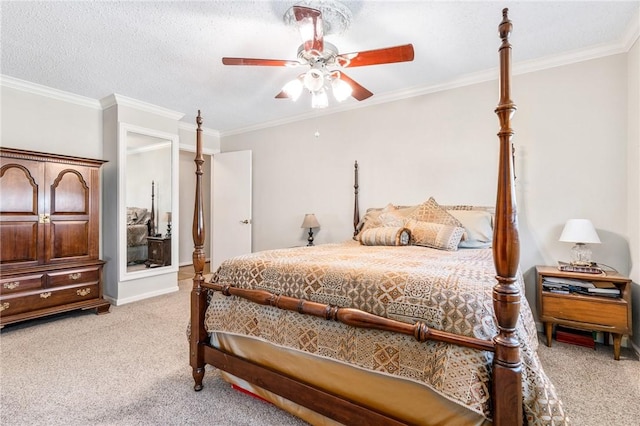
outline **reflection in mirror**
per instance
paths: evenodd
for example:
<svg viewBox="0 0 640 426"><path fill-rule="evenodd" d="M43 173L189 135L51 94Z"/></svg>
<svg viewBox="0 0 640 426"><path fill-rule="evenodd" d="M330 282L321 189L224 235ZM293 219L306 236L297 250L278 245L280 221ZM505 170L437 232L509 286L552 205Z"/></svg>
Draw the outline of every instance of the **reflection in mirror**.
<svg viewBox="0 0 640 426"><path fill-rule="evenodd" d="M172 141L127 130L126 137L125 201L126 211L126 273L171 266L171 224L172 202Z"/></svg>

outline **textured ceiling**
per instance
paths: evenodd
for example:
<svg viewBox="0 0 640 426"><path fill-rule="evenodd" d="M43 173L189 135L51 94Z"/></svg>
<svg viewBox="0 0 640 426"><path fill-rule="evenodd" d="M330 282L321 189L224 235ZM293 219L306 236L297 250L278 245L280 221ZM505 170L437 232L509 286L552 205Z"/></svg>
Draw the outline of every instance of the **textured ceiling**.
<svg viewBox="0 0 640 426"><path fill-rule="evenodd" d="M230 133L244 130L267 123L313 115L309 98L304 96L295 103L274 98L284 84L299 73L300 69L262 67L222 66L221 56L235 56L280 59L295 59L300 40L297 30L282 23L284 12L296 1L249 1L67 2L1 1L1 74L95 99L101 99L114 93L187 114L183 120L192 123L198 108L203 111L206 127ZM351 98L338 106L331 99L329 109L321 113L370 104L404 93L414 93L494 68L497 63L497 28L503 7L508 6L514 26L512 40L515 64L605 46L617 46L635 35L640 1L571 2L567 1L518 2L344 1L354 14L351 26L344 34L325 37L343 53L413 43L416 55L413 62L362 67L349 70L348 75L373 92L374 97L359 103Z"/></svg>

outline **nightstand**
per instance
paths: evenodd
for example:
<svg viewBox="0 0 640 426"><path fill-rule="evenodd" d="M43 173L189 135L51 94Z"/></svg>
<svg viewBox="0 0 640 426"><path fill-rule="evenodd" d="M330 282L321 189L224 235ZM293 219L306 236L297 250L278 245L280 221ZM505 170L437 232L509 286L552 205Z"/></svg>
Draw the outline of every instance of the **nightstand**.
<svg viewBox="0 0 640 426"><path fill-rule="evenodd" d="M147 237L148 247L148 258L145 264L147 268L152 267L168 266L171 265L171 238L159 237Z"/></svg>
<svg viewBox="0 0 640 426"><path fill-rule="evenodd" d="M557 267L549 266L537 266L537 302L540 319L544 324L547 346L551 347L553 324L559 324L584 330L605 332L605 344L608 344L608 333L613 334L614 352L614 359L619 360L622 335L632 335L631 318L631 280L617 273L607 271L605 274L589 274L560 271ZM567 294L560 292L554 292L543 289L543 282L546 278L555 278L576 280L580 282L591 282L600 286L612 285L620 290L620 297L612 297L593 295L587 295L572 292Z"/></svg>

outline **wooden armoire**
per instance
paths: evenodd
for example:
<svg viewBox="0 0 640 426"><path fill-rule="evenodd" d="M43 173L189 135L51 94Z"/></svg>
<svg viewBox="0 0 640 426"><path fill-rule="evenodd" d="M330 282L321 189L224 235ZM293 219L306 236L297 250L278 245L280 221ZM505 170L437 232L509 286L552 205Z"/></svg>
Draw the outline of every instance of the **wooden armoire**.
<svg viewBox="0 0 640 426"><path fill-rule="evenodd" d="M0 149L0 327L10 323L77 309L96 309L96 313L107 313L111 304L102 298L103 266L105 262L99 259L100 195L100 168L104 161L6 148Z"/></svg>

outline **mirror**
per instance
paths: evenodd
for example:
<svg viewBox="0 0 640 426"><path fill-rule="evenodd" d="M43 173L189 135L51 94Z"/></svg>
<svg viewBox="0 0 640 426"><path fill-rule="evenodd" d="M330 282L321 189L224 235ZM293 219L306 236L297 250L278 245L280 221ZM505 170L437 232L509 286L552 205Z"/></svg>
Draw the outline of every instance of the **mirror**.
<svg viewBox="0 0 640 426"><path fill-rule="evenodd" d="M178 136L125 124L121 124L120 175L119 219L120 227L120 280L124 281L178 270L177 259L177 226L173 228L173 223L177 223L177 176Z"/></svg>

